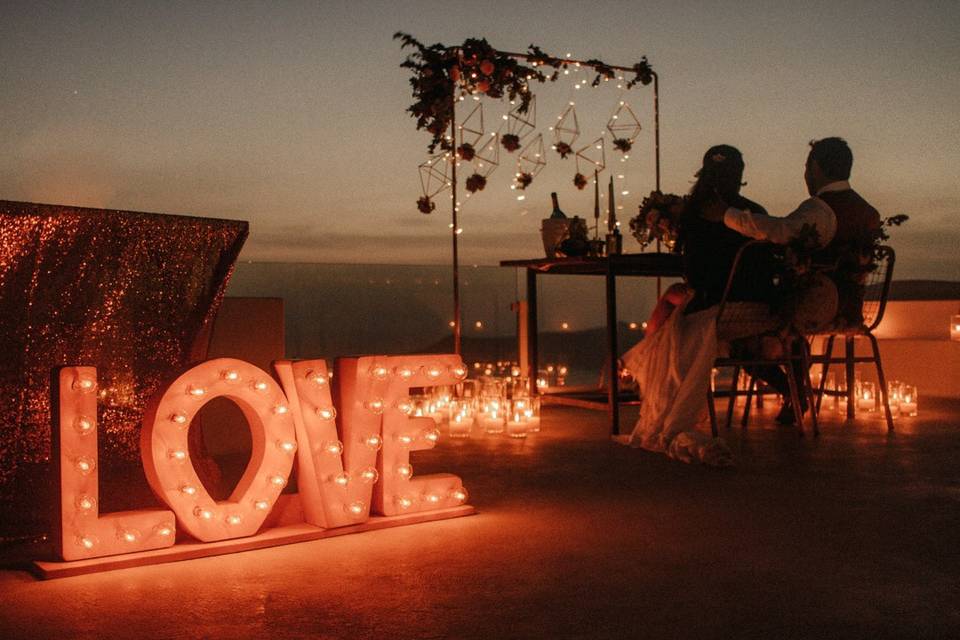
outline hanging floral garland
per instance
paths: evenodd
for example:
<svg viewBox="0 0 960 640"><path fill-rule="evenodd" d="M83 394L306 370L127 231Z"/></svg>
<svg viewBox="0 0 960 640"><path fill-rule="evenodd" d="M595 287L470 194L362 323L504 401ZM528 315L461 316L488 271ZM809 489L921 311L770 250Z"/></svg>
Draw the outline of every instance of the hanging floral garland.
<svg viewBox="0 0 960 640"><path fill-rule="evenodd" d="M518 113L526 113L533 95L529 89L528 82L534 80L539 82L556 81L560 71L570 66L570 61L546 54L537 46L531 44L525 57L530 66L526 66L510 55L495 50L485 39L470 38L458 47L448 47L438 43L427 46L409 34L398 32L393 37L401 41L401 47L415 49L400 66L414 71L410 83L413 89L414 103L407 109L417 121L417 129L426 129L432 136L428 149L432 154L439 145L441 149L453 150L453 142L446 137L454 112L454 96L457 86L470 94L482 93L492 98L508 97L511 101L519 98ZM638 83L649 84L653 78L652 69L645 57L633 66L634 78L626 84L628 89ZM612 66L592 58L585 63L597 72L592 85L597 86L604 78L614 78L616 73ZM501 141L508 150L520 140ZM552 72L549 76L540 71L544 67L552 68Z"/></svg>

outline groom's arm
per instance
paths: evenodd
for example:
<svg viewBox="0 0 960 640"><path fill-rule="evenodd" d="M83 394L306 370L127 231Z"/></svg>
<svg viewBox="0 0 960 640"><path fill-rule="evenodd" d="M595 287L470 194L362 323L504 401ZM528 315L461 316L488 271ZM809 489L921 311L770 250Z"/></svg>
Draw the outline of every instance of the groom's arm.
<svg viewBox="0 0 960 640"><path fill-rule="evenodd" d="M811 197L805 201L794 211L784 218L771 217L737 209L732 207L726 209L722 220L728 227L748 237L761 240L768 240L777 244L786 244L793 238L797 236L805 225L811 225L816 228L822 245L829 243L836 231L836 215L826 202L817 197Z"/></svg>

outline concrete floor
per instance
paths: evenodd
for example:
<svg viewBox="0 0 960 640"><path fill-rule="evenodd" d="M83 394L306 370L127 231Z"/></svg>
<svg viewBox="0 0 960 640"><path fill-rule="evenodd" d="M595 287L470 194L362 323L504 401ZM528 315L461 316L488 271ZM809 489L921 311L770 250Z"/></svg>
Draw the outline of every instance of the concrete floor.
<svg viewBox="0 0 960 640"><path fill-rule="evenodd" d="M746 638L960 638L960 402L928 400L920 418L902 421L899 433L888 437L879 417L845 425L832 413L819 440L797 438L793 430L772 428L772 406L745 433L736 428L728 437L739 466L723 470L686 465L609 442L602 413L548 407L542 432L524 441L482 437L465 441L444 440L436 451L415 454L416 471L447 470L463 476L480 515L233 555L45 582L18 571L0 571L0 638Z"/></svg>

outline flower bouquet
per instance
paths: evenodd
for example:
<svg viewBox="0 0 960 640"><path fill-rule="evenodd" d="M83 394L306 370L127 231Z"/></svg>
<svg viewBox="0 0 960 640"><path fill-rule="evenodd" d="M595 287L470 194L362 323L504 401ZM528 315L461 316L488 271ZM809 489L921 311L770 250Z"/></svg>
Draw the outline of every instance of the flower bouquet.
<svg viewBox="0 0 960 640"><path fill-rule="evenodd" d="M673 194L664 194L658 191L654 191L641 202L638 215L630 220L629 224L631 232L643 248L655 240L660 240L669 250L673 250L677 240L679 229L679 223L685 202L683 197Z"/></svg>

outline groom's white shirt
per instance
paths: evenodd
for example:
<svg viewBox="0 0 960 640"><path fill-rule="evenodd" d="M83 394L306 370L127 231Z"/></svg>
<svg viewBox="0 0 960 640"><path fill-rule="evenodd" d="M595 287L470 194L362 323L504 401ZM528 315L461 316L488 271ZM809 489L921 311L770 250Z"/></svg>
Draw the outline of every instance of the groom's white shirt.
<svg viewBox="0 0 960 640"><path fill-rule="evenodd" d="M848 181L837 181L826 185L818 191L816 196L810 197L799 205L796 210L782 218L766 216L731 207L727 209L724 215L724 223L730 228L748 237L761 240L768 240L777 244L785 244L798 235L805 224L813 225L818 233L821 246L826 246L833 238L836 232L837 222L835 212L819 195L826 192L848 190L850 186Z"/></svg>

